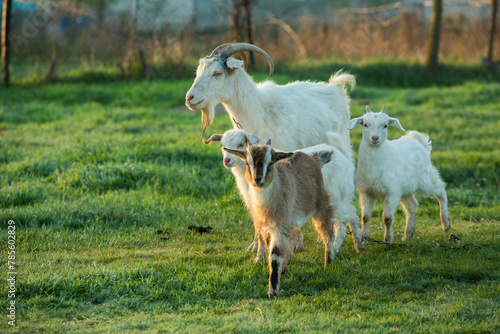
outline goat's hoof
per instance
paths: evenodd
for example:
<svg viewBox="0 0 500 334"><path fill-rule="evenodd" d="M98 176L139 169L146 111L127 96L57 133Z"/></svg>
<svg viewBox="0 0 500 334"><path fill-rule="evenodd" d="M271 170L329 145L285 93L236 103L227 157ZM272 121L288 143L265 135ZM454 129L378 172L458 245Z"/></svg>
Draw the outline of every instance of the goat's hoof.
<svg viewBox="0 0 500 334"><path fill-rule="evenodd" d="M305 247L302 245L298 245L294 248L294 252L301 252L305 250Z"/></svg>
<svg viewBox="0 0 500 334"><path fill-rule="evenodd" d="M271 301L272 300L279 297L279 291L275 290L270 290L268 293L268 297Z"/></svg>
<svg viewBox="0 0 500 334"><path fill-rule="evenodd" d="M358 253L362 253L366 248L365 249L365 244L364 242L359 245L356 245L355 248L357 252Z"/></svg>
<svg viewBox="0 0 500 334"><path fill-rule="evenodd" d="M251 252L255 252L253 253L257 252L258 246L257 242L254 242L248 246L247 251Z"/></svg>
<svg viewBox="0 0 500 334"><path fill-rule="evenodd" d="M255 263L259 263L259 262L263 261L264 258L262 257L257 256L254 260Z"/></svg>
<svg viewBox="0 0 500 334"><path fill-rule="evenodd" d="M406 235L406 234L402 237L402 241L406 241L412 239L413 237L413 235Z"/></svg>

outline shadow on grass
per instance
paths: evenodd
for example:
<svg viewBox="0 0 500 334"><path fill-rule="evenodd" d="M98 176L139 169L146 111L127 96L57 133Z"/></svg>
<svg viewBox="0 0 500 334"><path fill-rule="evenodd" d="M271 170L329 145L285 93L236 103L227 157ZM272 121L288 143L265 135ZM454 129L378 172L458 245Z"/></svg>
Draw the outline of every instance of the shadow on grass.
<svg viewBox="0 0 500 334"><path fill-rule="evenodd" d="M410 88L434 86L450 86L464 83L468 81L500 82L500 74L490 72L492 71L480 65L458 64L440 64L438 73L434 74L427 70L424 65L415 62L395 61L390 62L384 61L374 61L358 63L341 63L333 61L324 61L322 62L295 63L284 66L278 67L277 73L291 73L300 80L325 80L326 76L331 74L342 68L346 71L356 75L358 81L358 85L369 86L403 88Z"/></svg>
<svg viewBox="0 0 500 334"><path fill-rule="evenodd" d="M282 75L291 76L290 80L308 80L323 81L338 70L343 69L357 76L359 85L369 86L403 88L437 86L450 86L460 84L468 81L500 82L500 73L494 73L489 69L478 64L440 64L438 73L434 74L427 70L424 65L417 62L395 60L391 61L381 60L370 60L357 62L339 62L335 60L308 60L276 64L276 76ZM141 71L134 71L125 78L117 68L111 67L102 67L98 69L77 69L54 77L51 83L78 83L82 84L105 83L124 81L141 81L145 80L142 76ZM186 61L178 64L157 66L153 65L148 68L147 80L160 80L192 79L197 64L193 61ZM44 85L44 78L40 76L36 76L12 82L14 86L35 87ZM264 78L267 74L268 69L264 66L257 68L249 68L249 74Z"/></svg>

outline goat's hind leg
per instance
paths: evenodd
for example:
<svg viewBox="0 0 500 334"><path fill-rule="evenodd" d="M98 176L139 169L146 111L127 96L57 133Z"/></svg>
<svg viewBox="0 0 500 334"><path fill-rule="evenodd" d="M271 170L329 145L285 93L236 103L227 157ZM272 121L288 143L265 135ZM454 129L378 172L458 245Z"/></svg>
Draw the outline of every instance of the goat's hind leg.
<svg viewBox="0 0 500 334"><path fill-rule="evenodd" d="M416 219L416 214L418 206L418 202L415 198L413 194L411 195L405 196L401 199L401 203L405 211L406 217L406 223L405 232L402 240L405 241L413 237L415 229Z"/></svg>
<svg viewBox="0 0 500 334"><path fill-rule="evenodd" d="M444 188L444 186L441 191L437 194L435 195L439 202L440 210L440 218L442 225L444 231L447 232L449 231L451 227L450 222L450 218L448 208L448 202L446 192Z"/></svg>
<svg viewBox="0 0 500 334"><path fill-rule="evenodd" d="M312 220L316 231L319 235L322 240L325 247L325 266L333 262L335 258L336 253L334 247L334 233L333 220L328 218L319 219L319 217L313 217Z"/></svg>

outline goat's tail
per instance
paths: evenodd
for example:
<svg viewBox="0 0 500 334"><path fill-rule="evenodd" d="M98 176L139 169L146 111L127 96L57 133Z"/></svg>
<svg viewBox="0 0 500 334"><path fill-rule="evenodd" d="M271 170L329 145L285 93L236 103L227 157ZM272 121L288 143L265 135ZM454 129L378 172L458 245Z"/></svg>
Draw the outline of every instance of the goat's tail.
<svg viewBox="0 0 500 334"><path fill-rule="evenodd" d="M353 154L352 151L350 143L345 141L341 135L334 132L329 131L327 134L329 145L333 146L337 148L347 157L351 158Z"/></svg>
<svg viewBox="0 0 500 334"><path fill-rule="evenodd" d="M430 156L432 150L432 146L431 141L428 135L426 134L415 131L407 131L405 136L407 136L420 142L424 147Z"/></svg>
<svg viewBox="0 0 500 334"><path fill-rule="evenodd" d="M348 73L344 73L342 68L329 78L329 83L331 84L335 84L345 96L349 96L348 95L346 88L346 84L350 86L350 91L352 92L355 88L356 83L356 79L354 75Z"/></svg>

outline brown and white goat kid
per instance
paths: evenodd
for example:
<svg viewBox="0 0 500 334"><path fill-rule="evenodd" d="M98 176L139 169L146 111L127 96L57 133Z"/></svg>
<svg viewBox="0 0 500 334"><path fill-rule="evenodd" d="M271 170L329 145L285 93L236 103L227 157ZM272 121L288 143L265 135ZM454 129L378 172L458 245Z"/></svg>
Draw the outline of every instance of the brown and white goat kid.
<svg viewBox="0 0 500 334"><path fill-rule="evenodd" d="M259 238L266 247L269 255L268 265L270 270L268 296L271 299L279 296L280 284L280 274L285 271L290 261L293 251L294 227L301 226L311 218L315 228L325 246L325 266L334 260L334 250L333 246L334 234L333 220L334 208L331 204L328 192L325 188L321 172L321 166L331 160L332 151L323 151L315 153L311 156L301 152L277 152L268 145L259 146L253 145L243 150L234 150L223 148L227 152L242 159L246 164L246 178L249 184L250 210L255 229L259 234Z"/></svg>

